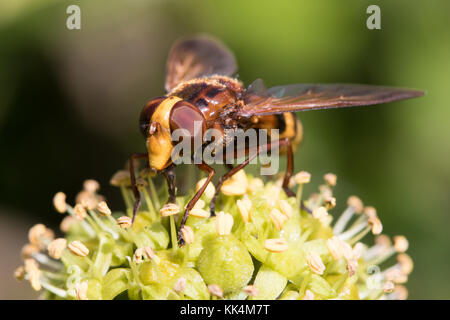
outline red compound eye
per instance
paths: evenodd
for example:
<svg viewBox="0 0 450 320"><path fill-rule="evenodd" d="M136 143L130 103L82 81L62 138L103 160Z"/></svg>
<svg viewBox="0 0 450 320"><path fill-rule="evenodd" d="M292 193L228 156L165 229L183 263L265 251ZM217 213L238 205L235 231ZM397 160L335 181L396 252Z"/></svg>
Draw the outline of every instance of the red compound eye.
<svg viewBox="0 0 450 320"><path fill-rule="evenodd" d="M204 117L202 113L198 108L186 101L179 101L172 108L169 120L171 132L177 129L185 129L193 139L196 134L203 134L206 130L206 122ZM201 128L201 131L195 132L195 128Z"/></svg>

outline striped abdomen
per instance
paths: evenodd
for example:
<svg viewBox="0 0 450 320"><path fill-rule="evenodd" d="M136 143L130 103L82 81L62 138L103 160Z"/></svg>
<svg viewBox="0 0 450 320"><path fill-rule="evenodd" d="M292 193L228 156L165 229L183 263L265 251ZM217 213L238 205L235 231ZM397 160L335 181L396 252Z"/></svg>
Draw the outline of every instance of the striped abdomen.
<svg viewBox="0 0 450 320"><path fill-rule="evenodd" d="M278 129L279 139L287 138L291 141L294 152L298 146L301 142L303 137L303 130L301 122L298 117L296 117L294 113L284 113L282 114L271 115L263 116L256 116L251 119L253 124L252 127L256 129L266 129L270 136L270 129Z"/></svg>

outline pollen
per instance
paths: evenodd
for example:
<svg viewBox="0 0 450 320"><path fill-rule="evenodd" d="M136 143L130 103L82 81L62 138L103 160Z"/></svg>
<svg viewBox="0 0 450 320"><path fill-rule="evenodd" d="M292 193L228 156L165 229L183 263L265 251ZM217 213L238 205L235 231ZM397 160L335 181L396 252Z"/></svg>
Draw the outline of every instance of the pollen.
<svg viewBox="0 0 450 320"><path fill-rule="evenodd" d="M223 212L219 212L216 216L216 230L217 234L221 236L228 235L232 232L231 231L233 224L233 219L232 215Z"/></svg>
<svg viewBox="0 0 450 320"><path fill-rule="evenodd" d="M381 246L384 247L389 247L391 246L391 242L390 238L386 235L385 234L381 234L374 238L376 239L374 240L376 244Z"/></svg>
<svg viewBox="0 0 450 320"><path fill-rule="evenodd" d="M354 252L352 248L348 242L340 240L340 244L343 256L346 258L344 259L350 260L355 258L354 256Z"/></svg>
<svg viewBox="0 0 450 320"><path fill-rule="evenodd" d="M241 216L244 222L249 222L251 219L251 213L252 203L248 197L244 196L243 199L239 199L236 201L236 205Z"/></svg>
<svg viewBox="0 0 450 320"><path fill-rule="evenodd" d="M204 192L204 196L205 195L207 199L211 199L214 197L215 193L215 189L214 185L210 182L209 182ZM197 191L206 183L207 179L208 178L204 178L200 180L199 180L196 185L196 191Z"/></svg>
<svg viewBox="0 0 450 320"><path fill-rule="evenodd" d="M154 251L150 246L147 246L143 248L145 256L149 259L154 260L158 265L160 262L160 258L156 255Z"/></svg>
<svg viewBox="0 0 450 320"><path fill-rule="evenodd" d="M321 275L323 274L326 268L322 260L318 254L312 251L306 255L306 261L311 270L315 273Z"/></svg>
<svg viewBox="0 0 450 320"><path fill-rule="evenodd" d="M278 209L274 208L273 208L270 213L269 216L277 230L281 230L283 227L284 223L288 220L287 216L286 216L279 211Z"/></svg>
<svg viewBox="0 0 450 320"><path fill-rule="evenodd" d="M400 285L396 285L393 292L398 300L406 300L408 296L408 291L405 286Z"/></svg>
<svg viewBox="0 0 450 320"><path fill-rule="evenodd" d="M288 250L288 245L285 239L283 238L278 238L276 239L269 239L265 240L264 244L264 248L270 252L275 253L279 253L284 252Z"/></svg>
<svg viewBox="0 0 450 320"><path fill-rule="evenodd" d="M54 240L48 245L48 252L51 257L55 259L60 259L64 250L65 249L67 244L67 240L63 238L58 238Z"/></svg>
<svg viewBox="0 0 450 320"><path fill-rule="evenodd" d="M394 247L396 251L397 252L402 253L406 252L409 246L408 239L407 241L406 237L399 235L400 236L395 236L393 237L394 243Z"/></svg>
<svg viewBox="0 0 450 320"><path fill-rule="evenodd" d="M371 206L369 206L364 208L364 214L369 218L367 219L375 218L377 217L377 213L375 208Z"/></svg>
<svg viewBox="0 0 450 320"><path fill-rule="evenodd" d="M185 225L181 230L182 237L184 241L188 244L192 244L194 241L194 233L191 227Z"/></svg>
<svg viewBox="0 0 450 320"><path fill-rule="evenodd" d="M335 174L331 173L328 173L324 175L324 179L328 186L332 187L336 186L337 180L337 176Z"/></svg>
<svg viewBox="0 0 450 320"><path fill-rule="evenodd" d="M56 193L53 199L53 204L57 212L61 213L65 213L67 209L66 196L63 192L60 192Z"/></svg>
<svg viewBox="0 0 450 320"><path fill-rule="evenodd" d="M105 201L101 201L97 206L97 209L100 214L104 216L110 216L112 212Z"/></svg>
<svg viewBox="0 0 450 320"><path fill-rule="evenodd" d="M165 217L178 214L180 212L180 208L177 204L173 203L166 203L160 210L160 212L161 216Z"/></svg>
<svg viewBox="0 0 450 320"><path fill-rule="evenodd" d="M100 185L96 180L92 179L87 179L89 180L85 180L83 184L83 189L89 193L93 194L97 192L100 188Z"/></svg>
<svg viewBox="0 0 450 320"><path fill-rule="evenodd" d="M380 235L383 229L381 221L376 216L374 217L370 217L368 220L368 221L371 226L371 230L374 235Z"/></svg>
<svg viewBox="0 0 450 320"><path fill-rule="evenodd" d="M40 291L42 288L40 281L40 279L42 272L39 270L35 271L37 272L28 273L30 283L32 288L36 291Z"/></svg>
<svg viewBox="0 0 450 320"><path fill-rule="evenodd" d="M343 256L343 251L341 242L343 242L335 236L331 237L333 238L327 239L326 244L329 251L331 255L334 260L338 260L342 258Z"/></svg>
<svg viewBox="0 0 450 320"><path fill-rule="evenodd" d="M201 208L198 208L194 207L193 209L189 211L189 216L195 217L198 218L208 218L210 215L211 214L207 211Z"/></svg>
<svg viewBox="0 0 450 320"><path fill-rule="evenodd" d="M320 221L321 223L325 225L326 224L329 222L329 215L325 207L319 207L315 209L314 209L312 213L312 216L316 219Z"/></svg>
<svg viewBox="0 0 450 320"><path fill-rule="evenodd" d="M351 206L355 212L358 213L358 214L363 212L364 207L363 203L359 197L355 196L350 196L347 200L347 204L350 208Z"/></svg>
<svg viewBox="0 0 450 320"><path fill-rule="evenodd" d="M411 258L408 254L404 253L401 253L397 255L397 260L400 265L400 268L403 274L409 275L412 272L413 268L413 262Z"/></svg>
<svg viewBox="0 0 450 320"><path fill-rule="evenodd" d="M24 269L29 278L30 283L32 287L35 291L39 291L42 287L40 283L40 278L42 273L39 269L39 266L37 262L33 259L25 259L24 264Z"/></svg>
<svg viewBox="0 0 450 320"><path fill-rule="evenodd" d="M79 192L76 197L76 203L81 205L85 208L92 210L96 208L99 201L96 196L96 195L83 190L84 191Z"/></svg>
<svg viewBox="0 0 450 320"><path fill-rule="evenodd" d="M88 282L86 281L82 281L84 282L78 283L75 287L76 295L76 299L79 300L88 300L87 294L88 288Z"/></svg>
<svg viewBox="0 0 450 320"><path fill-rule="evenodd" d="M77 222L77 221L74 217L70 216L65 216L61 222L60 227L60 229L61 231L66 233L69 231L70 227L72 224Z"/></svg>
<svg viewBox="0 0 450 320"><path fill-rule="evenodd" d="M221 190L221 191L224 195L231 196L237 196L245 194L249 185L247 177L244 170L240 170L237 172L223 183Z"/></svg>
<svg viewBox="0 0 450 320"><path fill-rule="evenodd" d="M39 252L40 250L38 246L33 244L27 244L22 247L21 254L24 259L32 257L34 254Z"/></svg>
<svg viewBox="0 0 450 320"><path fill-rule="evenodd" d="M89 249L81 242L77 240L72 242L68 245L68 247L69 251L73 254L82 257L86 257L89 253Z"/></svg>
<svg viewBox="0 0 450 320"><path fill-rule="evenodd" d="M25 277L26 273L24 268L23 266L19 266L19 267L15 269L14 273L14 277L15 277L17 281L23 281Z"/></svg>
<svg viewBox="0 0 450 320"><path fill-rule="evenodd" d="M47 228L42 224L37 224L30 228L30 229L28 233L28 238L30 243L36 246L39 246L41 243L41 237L43 237L46 233Z"/></svg>
<svg viewBox="0 0 450 320"><path fill-rule="evenodd" d="M353 256L355 259L359 259L363 254L365 252L366 248L364 244L360 242L359 242L355 244L353 248Z"/></svg>
<svg viewBox="0 0 450 320"><path fill-rule="evenodd" d="M294 180L297 184L301 184L300 185L309 183L311 179L311 174L305 171L302 171L298 173L294 176Z"/></svg>
<svg viewBox="0 0 450 320"><path fill-rule="evenodd" d="M32 273L39 270L39 266L35 259L31 259L33 258L29 258L24 260L24 268L27 274Z"/></svg>
<svg viewBox="0 0 450 320"><path fill-rule="evenodd" d="M126 216L122 216L117 219L117 223L120 227L120 228L124 229L126 228L130 228L132 224L132 219L130 217Z"/></svg>
<svg viewBox="0 0 450 320"><path fill-rule="evenodd" d="M385 276L388 281L391 281L397 284L401 284L406 282L408 278L407 275L402 272L401 269L394 266L388 270L386 272Z"/></svg>
<svg viewBox="0 0 450 320"><path fill-rule="evenodd" d="M205 206L205 201L204 201L201 199L199 199L195 204L193 208L194 209L203 209ZM186 203L185 210L187 206L187 205Z"/></svg>
<svg viewBox="0 0 450 320"><path fill-rule="evenodd" d="M125 170L119 170L121 171L117 171L110 180L110 184L114 186L130 186L131 184L131 180L129 171Z"/></svg>
<svg viewBox="0 0 450 320"><path fill-rule="evenodd" d="M292 216L292 211L293 211L292 207L288 202L287 200L280 200L278 203L281 211L289 220Z"/></svg>
<svg viewBox="0 0 450 320"><path fill-rule="evenodd" d="M82 220L87 217L87 212L83 205L79 203L80 204L76 204L74 208L75 217L79 220Z"/></svg>

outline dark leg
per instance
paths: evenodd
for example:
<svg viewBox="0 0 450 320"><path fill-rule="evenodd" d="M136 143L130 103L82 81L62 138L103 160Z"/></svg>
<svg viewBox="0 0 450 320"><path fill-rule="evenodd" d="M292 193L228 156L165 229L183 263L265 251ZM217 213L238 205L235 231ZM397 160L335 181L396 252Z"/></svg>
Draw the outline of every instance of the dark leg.
<svg viewBox="0 0 450 320"><path fill-rule="evenodd" d="M257 151L253 154L249 156L247 160L233 168L223 176L221 177L217 186L216 187L215 193L211 201L210 206L211 215L215 215L215 205L218 194L224 182L225 181L241 169L248 165L250 161L251 161L265 148L271 150L273 144L269 143L265 145L258 147ZM286 173L283 182L283 189L289 197L296 195L288 188L289 181L293 171L293 155L291 143L288 139L283 139L278 141L278 147L287 146L288 148L288 160Z"/></svg>
<svg viewBox="0 0 450 320"><path fill-rule="evenodd" d="M134 160L138 159L147 158L148 158L148 154L147 153L143 154L139 154L137 153L130 156L129 167L131 181L131 185L135 198L135 202L133 208L133 212L132 221L133 223L141 203L141 196L139 191L137 187L136 180L134 165Z"/></svg>
<svg viewBox="0 0 450 320"><path fill-rule="evenodd" d="M212 179L215 173L214 169L205 163L204 163L196 165L201 169L201 170L208 173L208 176L205 182L202 187L198 190L194 196L189 202L186 207L186 209L184 213L183 218L181 222L180 227L178 234L178 239L180 246L184 245L184 241L182 238L181 234L181 230L185 224L190 210L192 209L198 200L201 196Z"/></svg>
<svg viewBox="0 0 450 320"><path fill-rule="evenodd" d="M289 139L286 138L280 141L280 145L281 147L282 143L287 147L287 165L285 175L284 177L282 186L284 190L288 197L295 197L295 193L291 190L289 188L289 182L293 172L293 152L291 143Z"/></svg>
<svg viewBox="0 0 450 320"><path fill-rule="evenodd" d="M162 172L162 173L166 179L168 187L169 195L168 203L175 203L176 201L176 186L175 182L176 178L175 173L175 167L176 166L172 165L168 167Z"/></svg>
<svg viewBox="0 0 450 320"><path fill-rule="evenodd" d="M294 197L295 195L293 191L292 191L288 188L290 179L292 175L293 171L293 152L291 143L289 139L283 139L286 141L285 144L287 147L287 167L285 175L283 181L283 189L288 196L289 197ZM305 206L302 200L301 203L301 209L302 209L312 214L312 210ZM280 144L281 146L281 141Z"/></svg>
<svg viewBox="0 0 450 320"><path fill-rule="evenodd" d="M222 186L225 181L247 165L252 159L260 153L262 149L258 149L258 151L253 156L242 163L236 166L231 168L231 170L221 177L216 187L215 193L210 203L210 211L212 216L216 215L215 214L215 205L218 194Z"/></svg>

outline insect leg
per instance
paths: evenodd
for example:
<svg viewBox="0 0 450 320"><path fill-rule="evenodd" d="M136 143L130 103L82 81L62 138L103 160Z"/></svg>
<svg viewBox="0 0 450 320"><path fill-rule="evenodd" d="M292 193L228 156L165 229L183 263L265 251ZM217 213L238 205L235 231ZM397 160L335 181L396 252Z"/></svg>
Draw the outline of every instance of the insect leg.
<svg viewBox="0 0 450 320"><path fill-rule="evenodd" d="M161 172L162 173L167 181L168 189L169 196L168 203L175 203L176 201L176 186L175 182L176 178L175 173L175 165L171 165Z"/></svg>
<svg viewBox="0 0 450 320"><path fill-rule="evenodd" d="M287 148L287 167L282 186L284 191L289 196L287 197L291 197L295 196L295 193L291 190L289 189L288 185L293 172L293 153L291 141L287 138L280 140L280 146L284 144ZM301 209L302 209L312 214L312 210L305 206L302 200L301 203Z"/></svg>
<svg viewBox="0 0 450 320"><path fill-rule="evenodd" d="M131 181L131 185L135 198L135 202L133 208L133 212L132 221L133 223L141 203L141 196L139 191L137 187L136 180L134 164L134 160L138 159L147 158L148 158L148 154L147 153L143 154L136 153L131 155L129 163L129 169Z"/></svg>
<svg viewBox="0 0 450 320"><path fill-rule="evenodd" d="M245 161L243 163L236 166L223 176L220 179L216 188L215 193L211 201L210 206L211 215L215 215L215 205L218 194L224 182L238 171L243 168L261 152L265 148L270 151L272 147L272 142L267 144L259 147L257 151L253 154ZM276 141L279 147L286 146L288 150L287 157L287 167L282 186L286 194L290 197L295 196L295 193L289 189L288 185L293 172L293 152L291 143L289 139L285 138L278 141Z"/></svg>
<svg viewBox="0 0 450 320"><path fill-rule="evenodd" d="M191 199L187 205L181 222L180 227L178 234L178 241L180 245L184 245L184 241L182 238L181 230L185 224L190 211L194 206L203 193L215 174L215 170L205 163L201 163L196 166L203 171L208 173L208 176L205 182L202 186L196 193L192 199Z"/></svg>
<svg viewBox="0 0 450 320"><path fill-rule="evenodd" d="M231 170L221 177L216 187L215 193L210 203L210 209L211 215L215 216L215 205L218 194L223 184L226 180L232 176L237 172L242 169L250 163L255 157L259 155L260 152L266 148L269 150L272 148L271 143L269 143L262 146L258 147L257 151L249 156L246 161L236 166L231 168Z"/></svg>
<svg viewBox="0 0 450 320"><path fill-rule="evenodd" d="M285 192L288 196L289 197L294 197L295 193L291 190L289 188L289 182L293 172L293 151L291 142L288 138L285 138L279 141L279 146L283 145L287 147L287 165L286 170L283 181L282 187Z"/></svg>

